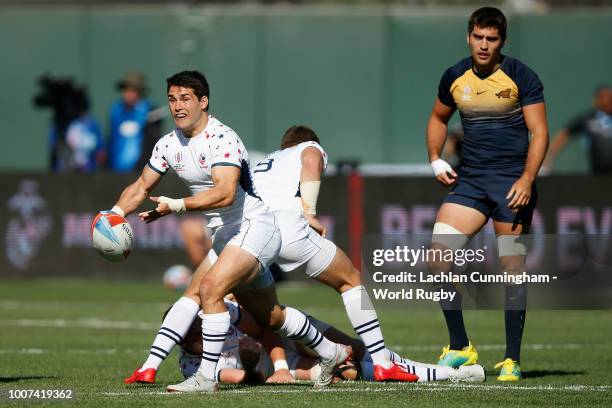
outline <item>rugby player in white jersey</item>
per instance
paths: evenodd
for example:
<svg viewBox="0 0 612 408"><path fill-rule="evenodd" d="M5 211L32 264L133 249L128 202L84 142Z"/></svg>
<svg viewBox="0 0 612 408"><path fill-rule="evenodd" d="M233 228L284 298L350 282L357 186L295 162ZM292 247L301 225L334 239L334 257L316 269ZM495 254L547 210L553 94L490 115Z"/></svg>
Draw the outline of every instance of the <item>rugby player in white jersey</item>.
<svg viewBox="0 0 612 408"><path fill-rule="evenodd" d="M283 241L280 253L275 262L285 273L303 267L307 276L331 287L341 294L349 320L364 344L373 364L372 381L424 381L418 374L430 376L431 370L441 368L404 359L386 348L376 311L362 282L360 273L341 249L324 237L325 229L316 217L316 208L322 174L327 164L327 156L313 130L305 126L293 126L286 131L281 140L281 149L268 155L253 169L253 178L259 195L275 212ZM483 368L479 366L460 374L466 376L485 377ZM405 371L406 364L397 364L410 362L412 373Z"/></svg>
<svg viewBox="0 0 612 408"><path fill-rule="evenodd" d="M314 386L323 387L331 383L335 367L350 357L350 348L332 343L310 324L304 314L289 307L282 307L277 303L275 288L267 267L277 256L282 243L274 215L254 192L248 165L248 155L238 135L209 114L209 88L205 76L197 71L183 71L167 79L167 91L169 108L177 129L159 139L152 153L151 159L136 181L125 188L112 211L125 215L135 211L146 199L168 169L172 168L191 190L192 196L180 199L172 199L165 197L149 197L158 204L155 210L140 213L139 218L148 223L173 212L202 211L212 234L214 251L220 255L213 266L202 274L199 287L201 307L203 348L202 364L194 375L180 384L167 386L168 391L187 392L210 392L219 389L215 377L215 370L230 323L230 315L222 298L232 291L242 306L249 311L261 325L302 342L321 356L321 374ZM181 338L181 333L161 327L159 335L175 342ZM148 372L141 367L133 375L135 382L156 376L154 370ZM194 301L188 308L199 308ZM183 330L183 334L189 328L190 321Z"/></svg>
<svg viewBox="0 0 612 408"><path fill-rule="evenodd" d="M266 204L275 212L282 237L282 247L276 262L281 269L286 272L302 267L309 278L315 279L337 290L342 296L346 311L353 327L362 340L374 363L374 379L378 381L393 380L411 382L417 381L418 377L392 362L388 356L378 318L365 288L362 284L359 271L355 269L345 253L329 240L325 239L325 228L316 217L316 207L322 174L327 164L327 156L320 144L317 136L313 130L305 126L293 126L286 131L282 138L281 149L266 156L253 170L253 177L258 192Z"/></svg>
<svg viewBox="0 0 612 408"><path fill-rule="evenodd" d="M394 363L392 354L386 349L377 316L365 289L361 284L361 277L344 253L330 241L321 237L326 233L316 217L316 204L321 175L326 164L326 155L312 130L303 126L289 128L283 137L282 150L272 153L259 163L253 173L256 183L260 184L267 203L274 208L284 244L276 261L283 271L290 271L304 265L307 275L332 287L341 293L349 319L364 343L373 362L373 381L391 380L413 382L419 379L415 372L409 373L401 366ZM152 361L159 365L172 348L165 349L162 355L158 353L154 342L149 358L143 367ZM184 324L189 325L195 316L195 312L184 311L181 316ZM422 368L425 373L430 366L410 361L413 366ZM191 288L197 287L199 276L192 278ZM184 296L189 297L192 290L188 288ZM274 368L285 367L282 361ZM178 309L180 300L172 307ZM483 370L479 365L472 370ZM310 328L308 323L301 330ZM214 255L214 251L210 251L209 258ZM281 382L285 377L279 376Z"/></svg>

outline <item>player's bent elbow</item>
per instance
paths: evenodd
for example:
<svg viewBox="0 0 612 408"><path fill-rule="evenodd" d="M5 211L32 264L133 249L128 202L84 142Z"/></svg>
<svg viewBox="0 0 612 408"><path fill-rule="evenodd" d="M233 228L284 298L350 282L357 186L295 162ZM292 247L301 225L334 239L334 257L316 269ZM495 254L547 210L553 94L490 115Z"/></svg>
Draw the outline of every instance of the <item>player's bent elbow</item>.
<svg viewBox="0 0 612 408"><path fill-rule="evenodd" d="M221 208L230 206L234 203L235 199L235 197L233 196L229 196L224 198L219 202L219 207L221 207Z"/></svg>
<svg viewBox="0 0 612 408"><path fill-rule="evenodd" d="M230 206L234 203L236 194L236 188L227 188L223 190L222 198L219 201L219 207L225 207Z"/></svg>

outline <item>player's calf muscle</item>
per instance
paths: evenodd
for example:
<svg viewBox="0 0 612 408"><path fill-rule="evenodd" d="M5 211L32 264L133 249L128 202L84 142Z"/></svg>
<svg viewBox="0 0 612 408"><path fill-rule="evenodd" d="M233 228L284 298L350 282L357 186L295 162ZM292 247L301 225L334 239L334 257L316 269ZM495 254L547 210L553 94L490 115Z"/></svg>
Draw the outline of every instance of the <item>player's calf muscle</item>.
<svg viewBox="0 0 612 408"><path fill-rule="evenodd" d="M273 330L278 330L282 325L284 321L284 312L276 300L275 291L274 287L262 289L254 291L236 291L235 295L238 301L253 317L260 326Z"/></svg>
<svg viewBox="0 0 612 408"><path fill-rule="evenodd" d="M340 294L354 287L362 284L360 273L352 264L346 255L338 248L333 260L323 273L316 278L318 281L336 289Z"/></svg>

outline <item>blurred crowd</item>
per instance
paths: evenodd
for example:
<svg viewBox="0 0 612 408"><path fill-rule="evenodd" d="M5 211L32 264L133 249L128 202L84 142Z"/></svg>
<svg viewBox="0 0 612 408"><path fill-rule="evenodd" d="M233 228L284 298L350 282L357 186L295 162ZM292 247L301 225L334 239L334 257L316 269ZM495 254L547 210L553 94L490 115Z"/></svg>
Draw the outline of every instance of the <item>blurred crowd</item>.
<svg viewBox="0 0 612 408"><path fill-rule="evenodd" d="M107 134L103 135L100 124L90 113L90 102L85 88L74 83L71 79L43 76L39 81L40 91L34 98L34 104L39 107L50 108L53 112L49 133L50 169L55 172L90 172L106 169L113 172L129 172L141 170L146 163L155 144L162 132L163 119L166 114L166 106L157 106L147 98L147 88L145 78L140 72L128 72L116 84L118 97L109 108ZM594 91L591 107L569 119L564 126L552 137L548 154L542 168L542 174L550 174L553 170L556 159L572 139L581 139L588 154L591 172L599 174L612 174L612 85L600 85ZM455 168L461 165L461 152L463 133L460 125L450 126L443 154L445 160Z"/></svg>
<svg viewBox="0 0 612 408"><path fill-rule="evenodd" d="M156 107L147 97L147 88L144 76L138 72L128 72L116 85L119 96L108 109L108 134L103 135L99 121L90 114L90 100L85 88L74 83L73 79L48 76L44 76L39 79L40 92L34 97L34 104L38 107L51 109L53 113L49 131L49 141L50 169L54 172L90 172L106 169L113 172L129 172L141 169L146 163L157 139L161 136L163 118L166 113L165 107Z"/></svg>

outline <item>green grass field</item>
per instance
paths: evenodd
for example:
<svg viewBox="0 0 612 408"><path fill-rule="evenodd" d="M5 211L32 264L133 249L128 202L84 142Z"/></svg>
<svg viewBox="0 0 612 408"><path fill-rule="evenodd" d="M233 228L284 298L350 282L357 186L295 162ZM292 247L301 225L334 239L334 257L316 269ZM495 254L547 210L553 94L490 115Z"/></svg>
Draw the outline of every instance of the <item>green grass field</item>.
<svg viewBox="0 0 612 408"><path fill-rule="evenodd" d="M221 392L211 395L181 395L165 393L165 385L181 379L175 351L167 360L158 375L158 386L125 386L122 382L145 358L163 312L178 295L154 283L120 282L57 279L53 280L3 280L0 284L0 402L4 404L42 407L67 405L148 407L155 406L268 406L282 404L291 407L318 405L323 406L481 406L612 406L612 313L608 311L535 311L528 313L523 345L522 364L525 379L517 384L498 384L491 369L504 355L503 313L499 311L466 311L468 331L481 356L479 362L488 369L489 378L484 384L378 384L359 382L338 384L325 391L313 391L310 384L283 386L222 387ZM406 357L425 362L434 362L447 338L441 313L433 311L408 312L395 310L379 310L387 345ZM322 287L286 286L278 289L281 301L298 307L346 331L350 330L340 299L332 291ZM7 392L15 389L73 389L77 398L69 402L8 402Z"/></svg>

